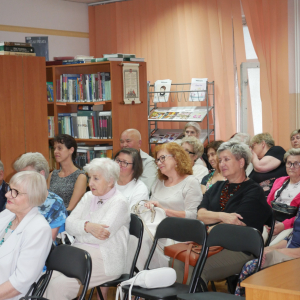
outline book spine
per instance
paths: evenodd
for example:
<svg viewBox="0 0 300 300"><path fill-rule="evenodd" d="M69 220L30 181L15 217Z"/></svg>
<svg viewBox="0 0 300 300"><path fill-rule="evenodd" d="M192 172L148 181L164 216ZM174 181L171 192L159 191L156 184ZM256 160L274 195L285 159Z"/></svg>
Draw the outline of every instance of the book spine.
<svg viewBox="0 0 300 300"><path fill-rule="evenodd" d="M12 46L7 46L3 45L5 46L0 46L0 51L18 52L31 53L35 53L34 48L32 47L28 47Z"/></svg>
<svg viewBox="0 0 300 300"><path fill-rule="evenodd" d="M0 46L11 46L26 47L32 47L32 44L31 43L15 42L2 42L1 41Z"/></svg>

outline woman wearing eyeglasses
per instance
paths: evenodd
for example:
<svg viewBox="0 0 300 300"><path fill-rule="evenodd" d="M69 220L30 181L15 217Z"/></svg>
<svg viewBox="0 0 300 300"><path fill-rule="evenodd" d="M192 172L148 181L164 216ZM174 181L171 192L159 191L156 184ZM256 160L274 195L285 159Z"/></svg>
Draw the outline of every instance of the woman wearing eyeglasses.
<svg viewBox="0 0 300 300"><path fill-rule="evenodd" d="M197 212L197 207L202 200L202 194L199 182L193 174L191 160L185 150L176 143L172 142L171 143L163 144L155 147L154 156L158 170L158 179L154 184L151 190L152 194L150 200L146 205L150 209L150 203L165 210L167 216L174 217L191 218L196 220Z"/></svg>
<svg viewBox="0 0 300 300"><path fill-rule="evenodd" d="M129 203L130 208L138 202L142 200L149 200L149 195L147 186L139 179L143 172L143 166L141 157L139 151L135 149L131 148L122 148L115 156L115 161L119 164L120 168L120 175L118 180L116 184L116 188L125 196Z"/></svg>
<svg viewBox="0 0 300 300"><path fill-rule="evenodd" d="M39 213L38 208L46 199L48 194L46 181L44 176L34 171L24 171L16 174L12 177L9 184L5 195L7 199L6 209L0 213L0 299L7 299L16 300L24 297L33 282L37 281L42 271L51 246L52 240L51 228L45 218Z"/></svg>
<svg viewBox="0 0 300 300"><path fill-rule="evenodd" d="M292 148L285 153L284 158L286 169L288 176L278 178L274 183L270 193L267 199L268 204L272 206L272 202L286 204L287 206L300 207L300 149ZM284 239L292 230L295 219L295 215L291 218L288 218L280 222L276 221L273 237L277 237L272 241L271 245L275 244ZM276 211L275 216L276 218Z"/></svg>
<svg viewBox="0 0 300 300"><path fill-rule="evenodd" d="M192 164L193 175L199 180L200 184L203 178L203 177L207 175L208 173L208 169L204 166L203 165L201 159L202 156L204 151L204 147L200 140L193 136L187 136L181 140L181 145L182 147L188 154Z"/></svg>

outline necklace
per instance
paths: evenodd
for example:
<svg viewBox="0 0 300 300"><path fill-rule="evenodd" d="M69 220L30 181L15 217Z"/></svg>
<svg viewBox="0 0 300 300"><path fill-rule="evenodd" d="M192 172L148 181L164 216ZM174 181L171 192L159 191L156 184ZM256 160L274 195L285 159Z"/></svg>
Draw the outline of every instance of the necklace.
<svg viewBox="0 0 300 300"><path fill-rule="evenodd" d="M8 225L6 229L5 228L5 233L1 241L0 242L0 246L4 243L5 239L5 236L8 231L12 226L12 220Z"/></svg>

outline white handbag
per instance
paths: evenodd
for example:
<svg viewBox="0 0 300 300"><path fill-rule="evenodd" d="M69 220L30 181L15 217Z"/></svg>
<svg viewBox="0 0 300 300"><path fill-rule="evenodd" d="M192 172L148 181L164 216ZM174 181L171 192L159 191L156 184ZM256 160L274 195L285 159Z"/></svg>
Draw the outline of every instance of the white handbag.
<svg viewBox="0 0 300 300"><path fill-rule="evenodd" d="M122 286L130 285L128 299L131 300L131 292L134 285L149 289L154 288L161 288L170 286L174 284L176 280L176 271L172 268L166 267L150 270L145 270L141 271L136 275L130 279L122 282L118 285L116 293L116 300L118 300L120 295L121 300L123 300Z"/></svg>

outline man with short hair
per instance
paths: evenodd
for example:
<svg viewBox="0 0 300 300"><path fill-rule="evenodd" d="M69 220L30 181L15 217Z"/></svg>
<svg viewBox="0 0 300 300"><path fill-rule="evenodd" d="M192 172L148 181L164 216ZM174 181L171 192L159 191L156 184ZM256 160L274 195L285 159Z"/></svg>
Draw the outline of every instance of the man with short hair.
<svg viewBox="0 0 300 300"><path fill-rule="evenodd" d="M6 192L6 188L7 184L4 180L4 166L0 159L0 212L4 210L5 208L6 202L7 200L5 196Z"/></svg>
<svg viewBox="0 0 300 300"><path fill-rule="evenodd" d="M120 147L123 148L134 148L140 151L141 159L142 157L143 167L143 173L141 177L140 176L140 180L144 182L147 187L149 192L151 191L151 188L154 182L157 178L157 168L154 161L154 158L150 156L146 153L141 150L141 143L142 145L141 135L139 131L135 129L128 129L123 132L122 133L120 139Z"/></svg>
<svg viewBox="0 0 300 300"><path fill-rule="evenodd" d="M48 222L51 228L52 232L52 239L55 241L57 234L65 230L65 221L68 215L62 198L56 194L48 191L48 195L45 201L42 205L38 207L39 211L45 218ZM47 179L49 175L49 166L47 161L41 153L37 152L35 153L29 152L24 154L17 160L15 162L13 166L17 172L24 171L35 171L41 174Z"/></svg>

